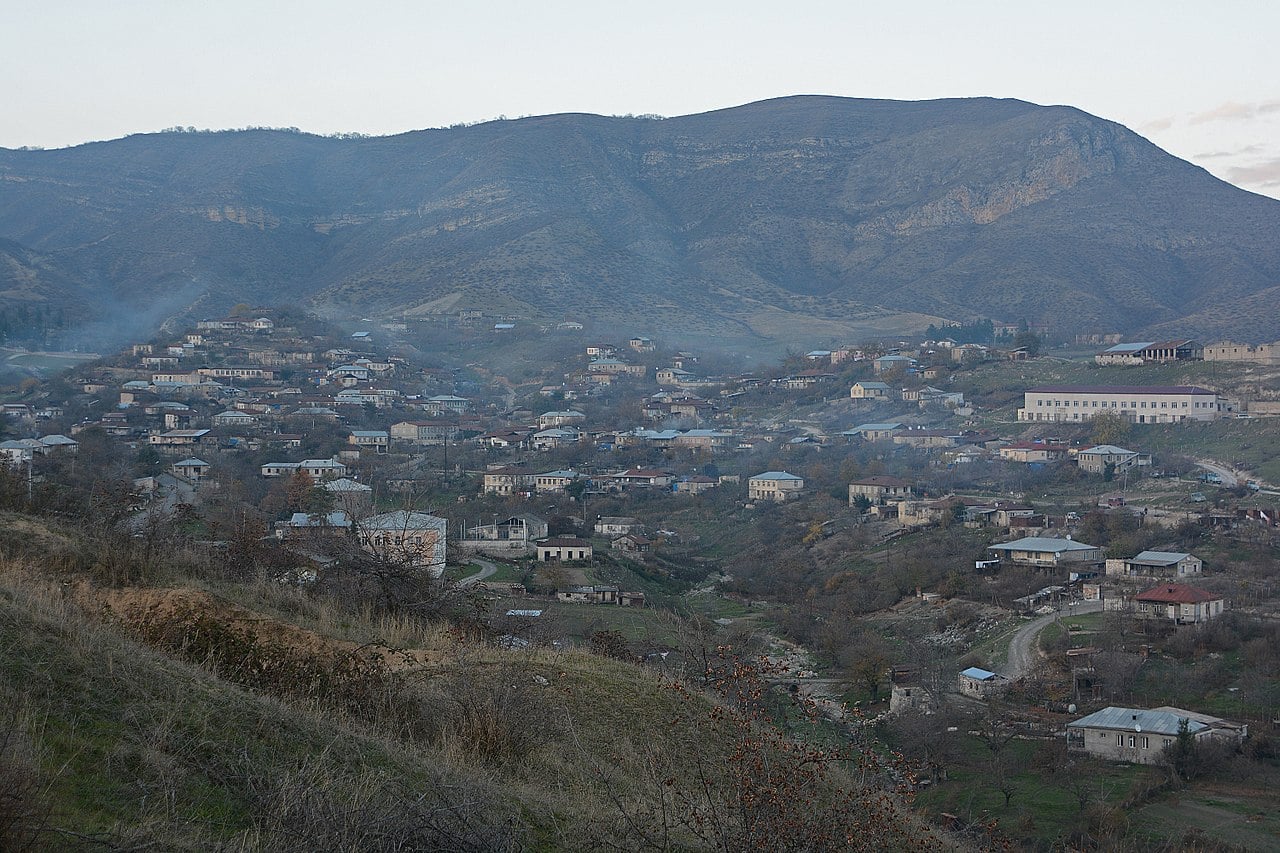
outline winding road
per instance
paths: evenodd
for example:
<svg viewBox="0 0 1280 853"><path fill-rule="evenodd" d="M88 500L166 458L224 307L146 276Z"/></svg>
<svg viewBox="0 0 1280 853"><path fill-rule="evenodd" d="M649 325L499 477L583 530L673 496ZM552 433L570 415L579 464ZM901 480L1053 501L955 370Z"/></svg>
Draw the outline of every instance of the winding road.
<svg viewBox="0 0 1280 853"><path fill-rule="evenodd" d="M1041 631L1047 626L1059 618L1103 611L1102 601L1085 601L1075 603L1067 608L1061 608L1054 613L1036 618L1019 628L1011 638L1005 665L1001 669L1000 674L1012 681L1027 674L1040 657L1037 640Z"/></svg>

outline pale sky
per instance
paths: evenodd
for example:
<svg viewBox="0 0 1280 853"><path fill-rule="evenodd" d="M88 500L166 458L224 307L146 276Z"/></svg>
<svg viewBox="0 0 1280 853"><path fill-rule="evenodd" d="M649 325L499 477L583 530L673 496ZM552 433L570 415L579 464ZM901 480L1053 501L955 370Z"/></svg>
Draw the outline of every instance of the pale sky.
<svg viewBox="0 0 1280 853"><path fill-rule="evenodd" d="M1042 104L1068 104L1132 128L1170 152L1248 189L1280 198L1280 62L1274 45L1280 29L1280 3L1275 0L1119 0L1064 3L963 0L881 3L817 0L795 5L753 0L613 3L602 0L524 0L516 2L221 0L0 0L0 147L58 147L176 126L220 129L253 126L295 127L315 133L359 132L377 135L493 118L563 112L688 114L796 93L913 100L973 96L1014 97Z"/></svg>

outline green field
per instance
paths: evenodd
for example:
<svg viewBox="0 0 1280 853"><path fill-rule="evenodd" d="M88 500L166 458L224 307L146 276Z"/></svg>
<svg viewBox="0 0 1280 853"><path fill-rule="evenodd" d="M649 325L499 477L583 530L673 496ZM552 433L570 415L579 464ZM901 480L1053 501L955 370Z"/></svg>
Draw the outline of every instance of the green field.
<svg viewBox="0 0 1280 853"><path fill-rule="evenodd" d="M997 822L997 834L1034 839L1046 845L1061 844L1067 835L1087 822L1090 812L1117 806L1149 772L1146 768L1130 765L1115 765L1076 760L1084 767L1073 770L1064 765L1060 743L1015 739L1006 744L1005 771L992 771L996 758L977 737L963 736L960 760L948 767L948 778L917 794L917 805L929 814L956 814L963 822ZM1088 774L1087 786L1079 782L1081 771ZM1008 802L1001 787L1011 792Z"/></svg>

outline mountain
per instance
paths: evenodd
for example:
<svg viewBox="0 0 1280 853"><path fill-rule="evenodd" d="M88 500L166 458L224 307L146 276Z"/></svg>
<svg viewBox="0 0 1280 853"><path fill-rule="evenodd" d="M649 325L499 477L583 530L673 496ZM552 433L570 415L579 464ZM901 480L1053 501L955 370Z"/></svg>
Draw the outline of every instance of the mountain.
<svg viewBox="0 0 1280 853"><path fill-rule="evenodd" d="M283 130L149 134L53 151L0 151L0 262L0 289L7 297L88 303L102 320L155 324L168 315L212 315L239 301L305 303L336 314L423 313L464 307L543 320L568 318L620 324L637 331L810 342L922 328L938 319L1044 320L1061 331L1270 339L1280 337L1280 312L1265 310L1280 293L1280 203L1226 184L1120 126L1071 108L992 99L902 102L799 96L666 120L565 114L373 138L323 138Z"/></svg>

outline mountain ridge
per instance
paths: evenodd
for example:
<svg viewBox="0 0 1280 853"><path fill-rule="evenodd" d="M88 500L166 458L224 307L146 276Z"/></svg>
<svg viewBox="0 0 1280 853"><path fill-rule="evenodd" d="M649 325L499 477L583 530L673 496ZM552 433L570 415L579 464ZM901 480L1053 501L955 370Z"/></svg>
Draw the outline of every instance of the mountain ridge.
<svg viewBox="0 0 1280 853"><path fill-rule="evenodd" d="M49 152L0 150L0 237L41 258L50 271L42 298L145 305L155 295L181 292L209 310L240 302L303 301L332 312L412 312L457 292L466 307L544 320L568 317L676 333L742 335L766 340L801 335L811 321L824 337L922 328L930 322L981 317L1049 322L1063 331L1154 331L1214 338L1242 329L1258 340L1280 336L1280 322L1232 308L1280 284L1280 203L1230 186L1119 125L1072 108L993 98L900 102L799 95L662 120L569 113L369 138L334 138L268 130L145 134ZM0 270L0 291L14 286Z"/></svg>

